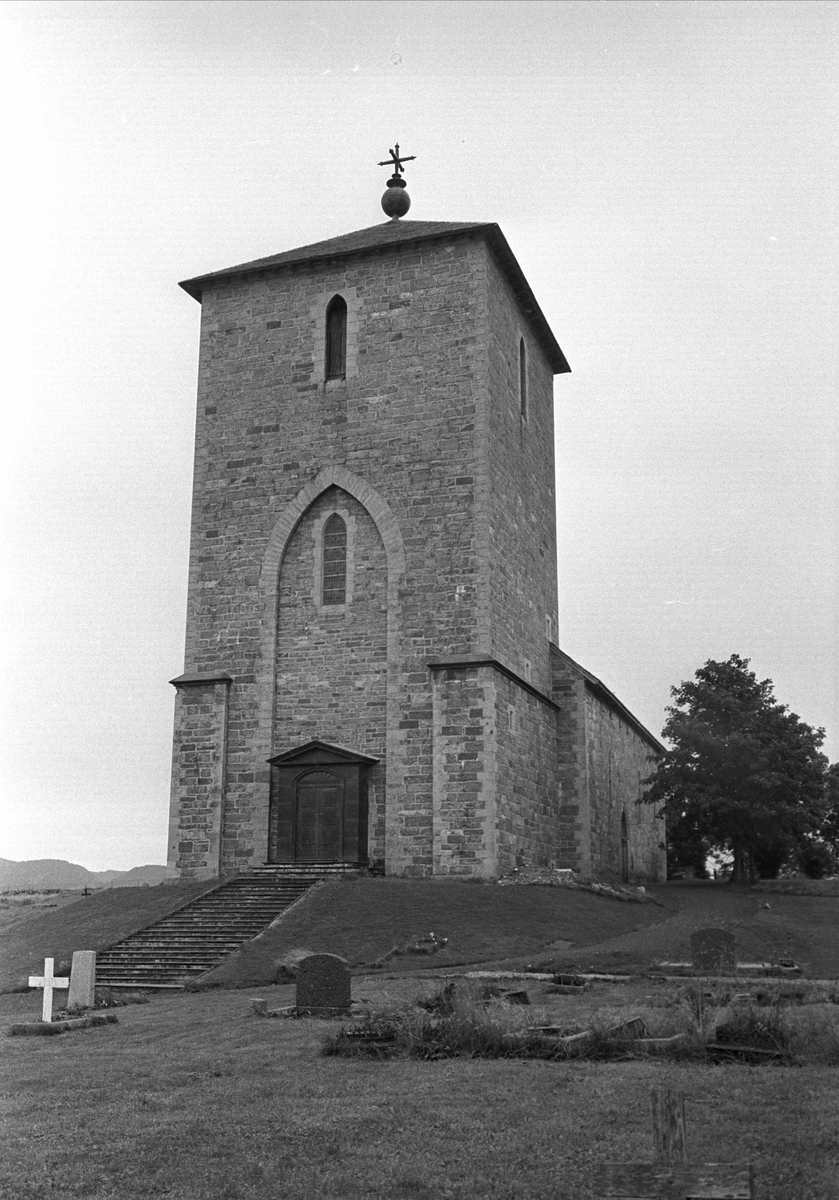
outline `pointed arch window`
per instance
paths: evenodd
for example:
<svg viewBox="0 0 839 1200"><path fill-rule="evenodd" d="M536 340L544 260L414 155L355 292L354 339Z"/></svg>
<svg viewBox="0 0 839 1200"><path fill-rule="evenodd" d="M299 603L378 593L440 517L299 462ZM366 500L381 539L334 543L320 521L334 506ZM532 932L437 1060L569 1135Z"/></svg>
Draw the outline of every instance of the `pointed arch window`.
<svg viewBox="0 0 839 1200"><path fill-rule="evenodd" d="M346 301L339 295L335 295L328 304L326 312L326 322L325 375L326 379L344 379L346 374L347 310Z"/></svg>
<svg viewBox="0 0 839 1200"><path fill-rule="evenodd" d="M347 576L347 527L343 518L338 513L332 513L323 527L322 606L337 606L346 604Z"/></svg>
<svg viewBox="0 0 839 1200"><path fill-rule="evenodd" d="M527 418L527 406L528 402L527 389L527 360L525 344L522 337L519 344L519 394L520 414L522 418Z"/></svg>

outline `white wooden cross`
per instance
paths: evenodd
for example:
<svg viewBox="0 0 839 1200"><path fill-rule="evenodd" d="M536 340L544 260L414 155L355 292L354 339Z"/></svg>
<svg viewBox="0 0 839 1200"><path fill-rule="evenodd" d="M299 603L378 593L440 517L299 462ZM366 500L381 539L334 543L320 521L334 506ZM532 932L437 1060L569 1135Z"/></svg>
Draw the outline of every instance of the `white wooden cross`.
<svg viewBox="0 0 839 1200"><path fill-rule="evenodd" d="M52 997L54 989L67 989L70 985L70 979L66 977L55 977L53 973L54 967L54 958L46 958L44 962L44 973L43 977L29 976L29 987L40 987L44 989L42 1013L42 1021L47 1022L52 1022Z"/></svg>

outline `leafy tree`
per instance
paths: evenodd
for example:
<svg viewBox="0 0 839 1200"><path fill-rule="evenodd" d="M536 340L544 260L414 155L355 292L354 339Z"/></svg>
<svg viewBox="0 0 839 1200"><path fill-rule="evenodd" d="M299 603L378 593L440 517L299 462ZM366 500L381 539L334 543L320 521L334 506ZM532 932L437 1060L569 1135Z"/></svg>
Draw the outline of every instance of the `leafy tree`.
<svg viewBox="0 0 839 1200"><path fill-rule="evenodd" d="M712 847L706 838L697 829L690 813L685 813L677 819L668 822L667 827L666 849L668 873L681 871L685 869L691 870L696 878L707 878L706 859Z"/></svg>
<svg viewBox="0 0 839 1200"><path fill-rule="evenodd" d="M821 837L832 849L839 859L839 763L834 763L829 766L826 775L826 811L819 832Z"/></svg>
<svg viewBox="0 0 839 1200"><path fill-rule="evenodd" d="M662 735L673 747L659 756L644 801L660 805L673 831L680 831L683 841L704 839L708 847L733 852L732 882L741 882L746 863L751 881L756 878L759 861L776 872L784 856L800 847L807 835L820 830L826 810L825 758L819 751L825 731L808 726L774 698L771 680L758 681L747 660L733 654L726 662L707 661L691 680L671 689L673 700Z"/></svg>

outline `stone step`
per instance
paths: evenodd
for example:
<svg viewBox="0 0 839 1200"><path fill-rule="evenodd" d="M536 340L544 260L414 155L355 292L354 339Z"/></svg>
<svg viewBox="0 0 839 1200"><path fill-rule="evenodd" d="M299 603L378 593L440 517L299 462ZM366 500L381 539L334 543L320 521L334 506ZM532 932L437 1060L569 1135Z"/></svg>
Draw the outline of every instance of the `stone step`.
<svg viewBox="0 0 839 1200"><path fill-rule="evenodd" d="M304 874L298 869L276 872L271 868L260 874L250 873L238 876L99 954L97 965L97 979L102 986L181 988L184 979L198 977L262 931L309 890L319 876L307 867Z"/></svg>
<svg viewBox="0 0 839 1200"><path fill-rule="evenodd" d="M148 991L183 990L183 984L178 982L144 981L138 982L134 980L122 978L103 980L101 986L111 989L124 989Z"/></svg>
<svg viewBox="0 0 839 1200"><path fill-rule="evenodd" d="M110 967L121 963L144 964L154 962L207 961L213 961L238 949L238 943L233 943L227 946L203 947L192 950L185 948L167 950L158 948L143 954L133 954L125 952L103 954L97 962L97 970L101 967Z"/></svg>
<svg viewBox="0 0 839 1200"><path fill-rule="evenodd" d="M141 946L167 941L190 943L202 939L247 940L263 931L270 922L262 923L248 927L228 926L220 922L206 927L198 926L174 929L157 928L148 936L142 937L135 935L119 944Z"/></svg>
<svg viewBox="0 0 839 1200"><path fill-rule="evenodd" d="M366 870L366 865L355 863L313 863L304 865L292 864L265 864L253 867L247 872L247 877L275 875L313 876L320 877L326 875L351 873Z"/></svg>
<svg viewBox="0 0 839 1200"><path fill-rule="evenodd" d="M207 927L216 927L223 923L236 927L249 928L267 924L285 910L281 907L272 907L265 912L246 916L221 912L216 914L209 913L195 914L192 918L183 917L165 922L158 922L157 927L163 927L174 930L181 928L188 929L197 929Z"/></svg>
<svg viewBox="0 0 839 1200"><path fill-rule="evenodd" d="M200 974L209 969L206 960L198 962L157 963L129 964L119 963L110 968L106 965L100 970L97 963L97 980L101 981L108 974L137 977L154 976L171 976L179 974Z"/></svg>

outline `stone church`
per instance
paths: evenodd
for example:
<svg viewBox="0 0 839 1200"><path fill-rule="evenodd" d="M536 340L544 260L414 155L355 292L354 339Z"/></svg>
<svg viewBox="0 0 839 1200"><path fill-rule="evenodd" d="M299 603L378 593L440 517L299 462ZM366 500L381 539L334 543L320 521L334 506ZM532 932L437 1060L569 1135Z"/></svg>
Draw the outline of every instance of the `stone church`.
<svg viewBox="0 0 839 1200"><path fill-rule="evenodd" d="M558 647L553 377L569 371L568 364L500 228L494 223L409 221L400 159L381 204L391 219L363 230L188 280L181 285L202 307L185 673L177 677L169 861L182 876L212 878L272 863L366 865L389 875L494 877L518 866L573 868L586 877L643 882L665 878L664 829L651 806L637 804L657 741L609 690Z"/></svg>

